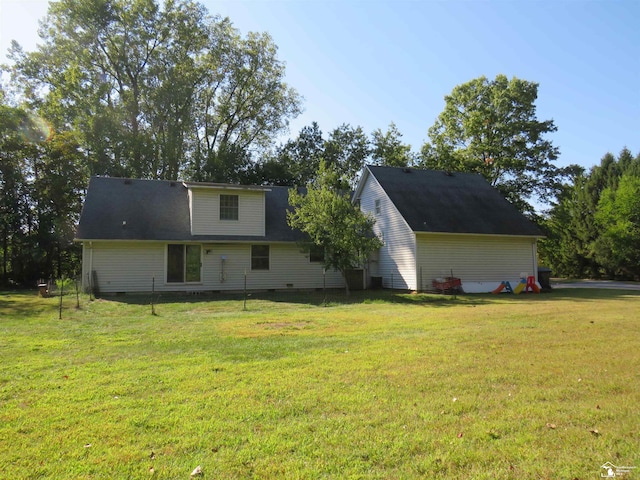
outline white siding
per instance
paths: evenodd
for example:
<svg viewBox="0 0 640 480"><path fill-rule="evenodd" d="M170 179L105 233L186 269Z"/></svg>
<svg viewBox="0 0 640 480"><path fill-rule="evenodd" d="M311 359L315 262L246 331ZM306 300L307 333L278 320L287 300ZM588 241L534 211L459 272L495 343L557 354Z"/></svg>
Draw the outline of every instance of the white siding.
<svg viewBox="0 0 640 480"><path fill-rule="evenodd" d="M241 291L244 287L244 273L247 272L247 289L310 289L323 287L322 264L310 263L307 256L294 244L270 244L270 269L266 271L251 271L250 254L251 249L250 244L202 244L202 261L201 282L184 284L166 284L166 244L159 242L93 242L90 248L87 242L83 246L83 287L88 288L88 275L91 268L96 272L100 292L105 293L130 292L150 292L154 276L156 291ZM326 271L326 288L343 288L344 283L339 272Z"/></svg>
<svg viewBox="0 0 640 480"><path fill-rule="evenodd" d="M431 288L432 279L453 275L461 279L466 291L492 291L503 281L509 281L514 287L522 274L537 276L536 239L528 237L512 237L468 235L417 234L418 274L421 279L421 289Z"/></svg>
<svg viewBox="0 0 640 480"><path fill-rule="evenodd" d="M244 286L244 273L247 272L247 288L251 290L278 289L307 289L323 287L322 264L310 263L306 254L302 253L296 244L270 244L270 253L269 270L251 271L251 244L204 244L203 281L207 290L242 290ZM344 283L339 272L328 271L326 275L326 288L344 287Z"/></svg>
<svg viewBox="0 0 640 480"><path fill-rule="evenodd" d="M383 240L384 245L380 250L377 259L378 265L369 267L371 272L377 271L377 275L382 276L384 287L391 288L409 289L413 290L417 289L416 264L416 249L415 236L400 214L395 206L372 175L368 175L360 195L361 209L376 219L373 231ZM380 214L375 214L376 200L379 200ZM373 257L369 262L375 262L377 258Z"/></svg>
<svg viewBox="0 0 640 480"><path fill-rule="evenodd" d="M207 188L205 189L189 189L189 195L191 214L191 226L193 235L246 235L265 236L265 197L264 191L235 190ZM219 200L221 195L238 195L238 220L220 220L219 211Z"/></svg>
<svg viewBox="0 0 640 480"><path fill-rule="evenodd" d="M87 270L83 275L83 284L86 288L87 277L90 261L92 265L92 270L96 272L97 280L97 286L100 292L108 293L125 292L149 292L152 288L152 280L155 276L155 287L157 291L163 290L165 274L165 245L161 243L141 242L98 242L94 241L91 248L85 242L83 255Z"/></svg>

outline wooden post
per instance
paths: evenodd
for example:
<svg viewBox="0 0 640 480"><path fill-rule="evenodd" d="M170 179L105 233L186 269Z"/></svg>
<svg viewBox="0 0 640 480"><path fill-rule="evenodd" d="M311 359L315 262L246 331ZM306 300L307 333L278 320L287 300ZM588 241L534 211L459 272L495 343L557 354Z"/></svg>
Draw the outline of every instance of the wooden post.
<svg viewBox="0 0 640 480"><path fill-rule="evenodd" d="M154 303L155 289L155 276L153 276L152 279L152 285L151 304L151 313L154 317L156 315Z"/></svg>
<svg viewBox="0 0 640 480"><path fill-rule="evenodd" d="M323 304L326 308L327 304L326 285L326 268L323 268Z"/></svg>
<svg viewBox="0 0 640 480"><path fill-rule="evenodd" d="M244 273L244 292L243 307L243 311L246 311L247 309L247 271L245 268Z"/></svg>
<svg viewBox="0 0 640 480"><path fill-rule="evenodd" d="M453 290L454 300L458 299L457 298L457 285L453 285ZM454 282L453 278L454 278L453 274L453 270L452 269L450 270L451 276L451 281Z"/></svg>
<svg viewBox="0 0 640 480"><path fill-rule="evenodd" d="M74 274L74 280L76 296L76 309L78 309L80 308L79 297L79 293L78 280L76 276Z"/></svg>
<svg viewBox="0 0 640 480"><path fill-rule="evenodd" d="M63 292L64 280L62 277L60 285L60 290L59 309L59 320L63 319L62 318L62 300Z"/></svg>

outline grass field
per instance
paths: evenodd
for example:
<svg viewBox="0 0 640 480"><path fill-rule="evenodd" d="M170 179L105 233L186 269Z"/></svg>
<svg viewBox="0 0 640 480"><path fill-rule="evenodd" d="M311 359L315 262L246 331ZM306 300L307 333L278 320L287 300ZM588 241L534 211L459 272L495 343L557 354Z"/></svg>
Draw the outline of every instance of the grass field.
<svg viewBox="0 0 640 480"><path fill-rule="evenodd" d="M188 479L195 466L201 466L203 479L277 478L394 479L417 478L530 479L599 479L603 463L640 467L640 295L636 291L558 290L546 295L467 295L456 298L382 292L322 305L322 298L311 294L251 298L245 312L240 297L166 297L155 308L155 317L144 297L116 297L92 301L81 296L81 309L75 309L75 296L64 297L63 320L58 319L58 298L41 299L32 293L0 292L0 478L113 479ZM640 471L632 471L626 478L640 478Z"/></svg>

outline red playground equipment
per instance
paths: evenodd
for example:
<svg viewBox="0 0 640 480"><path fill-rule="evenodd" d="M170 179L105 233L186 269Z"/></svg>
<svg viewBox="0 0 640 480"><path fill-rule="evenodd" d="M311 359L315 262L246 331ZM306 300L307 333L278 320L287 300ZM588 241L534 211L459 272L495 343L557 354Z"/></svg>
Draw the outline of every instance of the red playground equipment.
<svg viewBox="0 0 640 480"><path fill-rule="evenodd" d="M524 292L529 292L529 288L533 293L540 293L540 289L537 285L534 276L528 276L527 279L525 288Z"/></svg>

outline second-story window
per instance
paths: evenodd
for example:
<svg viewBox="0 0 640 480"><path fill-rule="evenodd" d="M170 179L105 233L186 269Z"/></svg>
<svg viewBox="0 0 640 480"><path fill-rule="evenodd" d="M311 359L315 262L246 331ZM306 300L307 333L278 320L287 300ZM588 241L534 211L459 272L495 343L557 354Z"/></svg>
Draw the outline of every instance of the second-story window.
<svg viewBox="0 0 640 480"><path fill-rule="evenodd" d="M381 213L381 204L380 199L376 199L375 202L375 214L378 215Z"/></svg>
<svg viewBox="0 0 640 480"><path fill-rule="evenodd" d="M238 195L224 195L220 194L220 220L238 220L238 207L239 203L238 199Z"/></svg>

